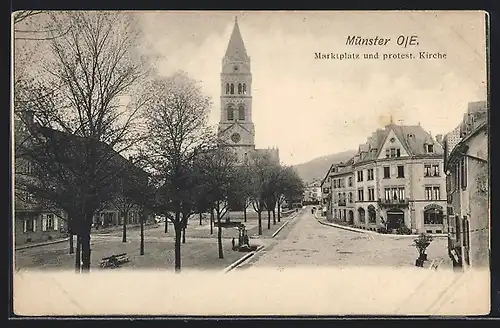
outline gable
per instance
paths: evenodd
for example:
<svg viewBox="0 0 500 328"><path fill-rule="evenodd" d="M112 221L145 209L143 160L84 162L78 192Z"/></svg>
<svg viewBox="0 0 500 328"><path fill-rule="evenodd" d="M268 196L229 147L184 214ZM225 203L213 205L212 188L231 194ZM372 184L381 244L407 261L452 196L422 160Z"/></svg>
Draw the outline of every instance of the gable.
<svg viewBox="0 0 500 328"><path fill-rule="evenodd" d="M377 159L382 159L386 158L386 150L389 149L394 148L399 149L400 153L400 157L409 156L408 152L403 144L402 140L399 139L395 132L391 129L388 134L379 152Z"/></svg>
<svg viewBox="0 0 500 328"><path fill-rule="evenodd" d="M228 127L227 126L225 130L221 130L220 134L219 134L221 138L225 139L229 144L233 144L235 143L231 140L231 136L235 133L238 133L240 136L240 141L236 144L252 144L253 142L252 133L246 129L242 126L236 123L234 123Z"/></svg>

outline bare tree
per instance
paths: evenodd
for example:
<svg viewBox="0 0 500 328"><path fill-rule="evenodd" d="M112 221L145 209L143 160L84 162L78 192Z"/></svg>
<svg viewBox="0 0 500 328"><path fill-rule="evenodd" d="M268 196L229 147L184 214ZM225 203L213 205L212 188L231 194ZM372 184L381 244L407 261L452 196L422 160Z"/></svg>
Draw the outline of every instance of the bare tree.
<svg viewBox="0 0 500 328"><path fill-rule="evenodd" d="M51 35L59 37L50 39L50 53L43 60L43 70L39 71L36 79L23 84L15 102L15 112L29 130L29 142L23 144L18 155L34 163L36 167L37 183L19 181L29 187L39 199L47 199L68 213L68 226L70 233L77 234L82 253L83 272L90 270L90 231L94 213L103 203L108 202L115 191L113 182L122 176L124 158L118 154L131 149L140 137L139 111L147 101L146 93L140 88L146 75L145 64L135 53L135 42L138 34L134 27L134 22L128 14L104 12L70 12L50 17ZM69 25L73 27L65 34L60 34Z"/></svg>
<svg viewBox="0 0 500 328"><path fill-rule="evenodd" d="M183 72L178 72L171 77L164 79L156 79L149 88L155 96L152 102L148 105L146 117L148 138L142 150L144 157L148 159L150 169L163 195L160 199L165 201L165 205L175 215L172 219L175 231L175 272L181 272L181 233L187 221L187 217L182 215L184 205L192 200L192 164L198 150L205 148L211 142L213 131L207 124L209 111L211 104L210 98L203 95L198 83L190 78Z"/></svg>
<svg viewBox="0 0 500 328"><path fill-rule="evenodd" d="M254 209L258 215L258 234L262 235L262 213L266 208L266 202L268 201L268 197L270 181L269 177L270 175L269 169L272 164L271 158L266 154L255 154L251 159L249 166L249 170L251 179L250 190L250 198ZM270 217L268 217L268 228L270 228Z"/></svg>
<svg viewBox="0 0 500 328"><path fill-rule="evenodd" d="M213 149L199 154L197 164L198 180L198 184L203 191L205 200L210 203L210 206L215 214L217 222L218 233L217 237L219 258L223 258L222 232L223 226L222 219L229 209L229 199L233 190L232 185L236 183L237 176L235 168L236 162L235 154L229 149L221 144Z"/></svg>

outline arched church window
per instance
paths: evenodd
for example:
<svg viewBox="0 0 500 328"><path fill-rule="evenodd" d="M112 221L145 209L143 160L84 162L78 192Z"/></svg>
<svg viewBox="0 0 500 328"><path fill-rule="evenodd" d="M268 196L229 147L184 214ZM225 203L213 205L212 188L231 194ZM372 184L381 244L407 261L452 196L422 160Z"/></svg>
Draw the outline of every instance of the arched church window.
<svg viewBox="0 0 500 328"><path fill-rule="evenodd" d="M229 83L226 83L226 94L229 94L230 88Z"/></svg>
<svg viewBox="0 0 500 328"><path fill-rule="evenodd" d="M243 105L241 105L239 106L238 115L239 113L238 118L240 120L245 120L245 109Z"/></svg>
<svg viewBox="0 0 500 328"><path fill-rule="evenodd" d="M238 94L242 94L242 84L240 83L238 83Z"/></svg>
<svg viewBox="0 0 500 328"><path fill-rule="evenodd" d="M230 88L230 94L234 94L234 85L235 84L231 83Z"/></svg>
<svg viewBox="0 0 500 328"><path fill-rule="evenodd" d="M247 83L243 83L243 94L246 94L247 93L246 84Z"/></svg>
<svg viewBox="0 0 500 328"><path fill-rule="evenodd" d="M234 120L234 109L232 105L230 105L229 107L228 105L227 112L227 120L230 121Z"/></svg>

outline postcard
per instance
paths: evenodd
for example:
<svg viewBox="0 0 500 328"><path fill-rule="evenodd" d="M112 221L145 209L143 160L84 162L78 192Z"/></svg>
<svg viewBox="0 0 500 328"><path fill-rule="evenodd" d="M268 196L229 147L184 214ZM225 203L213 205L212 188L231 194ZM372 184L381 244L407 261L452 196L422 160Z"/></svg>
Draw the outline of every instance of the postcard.
<svg viewBox="0 0 500 328"><path fill-rule="evenodd" d="M12 159L13 309L17 316L115 316L140 315L156 317L231 316L309 316L484 315L490 313L489 120L489 16L482 11L19 11L13 13L12 118Z"/></svg>

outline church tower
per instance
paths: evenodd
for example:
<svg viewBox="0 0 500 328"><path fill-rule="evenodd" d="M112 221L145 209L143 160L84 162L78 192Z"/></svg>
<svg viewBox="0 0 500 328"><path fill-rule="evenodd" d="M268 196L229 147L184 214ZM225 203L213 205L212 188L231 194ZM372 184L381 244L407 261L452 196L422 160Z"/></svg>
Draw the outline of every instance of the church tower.
<svg viewBox="0 0 500 328"><path fill-rule="evenodd" d="M252 120L252 94L251 90L252 79L250 58L247 54L237 21L236 17L232 32L226 52L222 60L222 70L220 75L221 87L221 113L218 128L218 134L220 139L235 150L240 162L244 161L255 149L254 136L255 138L255 129Z"/></svg>

